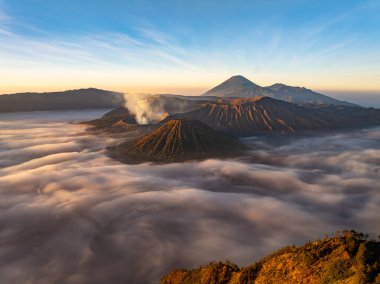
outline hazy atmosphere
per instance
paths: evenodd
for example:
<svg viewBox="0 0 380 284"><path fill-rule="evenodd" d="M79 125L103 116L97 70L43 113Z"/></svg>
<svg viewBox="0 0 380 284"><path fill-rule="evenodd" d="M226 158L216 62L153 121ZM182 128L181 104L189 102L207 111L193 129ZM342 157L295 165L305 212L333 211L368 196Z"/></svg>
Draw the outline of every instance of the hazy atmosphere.
<svg viewBox="0 0 380 284"><path fill-rule="evenodd" d="M214 260L231 260L243 266L286 244L299 244L335 231L350 228L376 235L380 230L378 215L380 208L380 194L378 190L380 167L380 128L375 128L300 139L270 139L264 142L260 139L248 138L243 140L254 148L244 158L225 160L211 159L199 162L159 165L147 163L136 165L125 165L106 157L104 147L113 143L113 139L101 138L87 134L82 126L66 123L98 117L103 111L89 112L72 111L68 112L38 112L27 114L0 114L0 159L1 163L0 182L2 188L1 211L0 275L3 283L51 283L57 280L68 283L157 283L157 279L174 268L191 267Z"/></svg>
<svg viewBox="0 0 380 284"><path fill-rule="evenodd" d="M296 86L303 86L319 91L342 91L337 96L347 100L346 92L353 91L367 97L368 102L379 105L380 83L380 20L378 16L380 5L378 0L353 1L222 1L163 1L105 1L71 0L62 2L39 0L0 0L0 94L30 91L52 91L88 87L94 87L124 92L169 93L198 95L232 74L244 74L250 79L264 86L280 82Z"/></svg>

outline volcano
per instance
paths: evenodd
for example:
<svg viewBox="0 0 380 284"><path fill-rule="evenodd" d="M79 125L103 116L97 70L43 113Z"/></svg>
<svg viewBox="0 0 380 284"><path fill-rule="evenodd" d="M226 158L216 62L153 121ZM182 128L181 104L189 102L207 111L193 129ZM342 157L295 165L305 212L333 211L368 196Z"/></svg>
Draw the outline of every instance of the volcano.
<svg viewBox="0 0 380 284"><path fill-rule="evenodd" d="M238 75L230 78L203 94L202 96L230 97L246 97L267 96L272 96L272 93L264 88L252 82L246 78L240 75Z"/></svg>
<svg viewBox="0 0 380 284"><path fill-rule="evenodd" d="M122 106L109 111L101 117L101 118L89 121L83 122L83 123L91 126L90 131L102 131L114 134L121 134L129 132L136 132L137 134L141 134L149 132L157 127L154 125L147 124L143 125L137 123L135 115L130 112L126 107Z"/></svg>
<svg viewBox="0 0 380 284"><path fill-rule="evenodd" d="M194 119L199 120L216 130L237 136L247 136L263 132L271 132L275 131L286 132L295 132L299 130L313 130L335 128L343 128L349 126L354 126L355 121L347 117L303 107L290 103L266 97L255 97L257 98L237 99L221 99L215 103L210 103L199 109L192 111L169 116L164 121L172 119Z"/></svg>
<svg viewBox="0 0 380 284"><path fill-rule="evenodd" d="M131 124L137 124L137 122L135 118L135 115L130 112L126 107L122 106L119 107L114 109L108 112L101 117L101 118L85 122L87 124L89 124L98 127L108 126L121 121Z"/></svg>
<svg viewBox="0 0 380 284"><path fill-rule="evenodd" d="M234 155L246 149L245 145L234 138L222 133L216 131L198 120L180 119L174 119L168 121L163 125L151 133L131 141L126 142L119 145L112 151L121 160L168 162L179 162L187 160L196 160L214 157L224 157Z"/></svg>
<svg viewBox="0 0 380 284"><path fill-rule="evenodd" d="M333 98L313 91L303 87L299 87L287 86L287 85L278 83L267 87L262 87L254 83L241 75L237 75L230 78L203 94L202 96L230 97L243 98L248 98L265 96L284 101L296 104L316 104L339 105L357 107L359 106L345 101L337 100Z"/></svg>

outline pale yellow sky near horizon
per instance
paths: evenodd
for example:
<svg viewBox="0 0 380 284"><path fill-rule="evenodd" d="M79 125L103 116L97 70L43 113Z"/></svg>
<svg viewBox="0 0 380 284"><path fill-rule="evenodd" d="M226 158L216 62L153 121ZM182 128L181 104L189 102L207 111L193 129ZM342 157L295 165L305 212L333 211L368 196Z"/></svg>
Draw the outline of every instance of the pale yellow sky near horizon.
<svg viewBox="0 0 380 284"><path fill-rule="evenodd" d="M369 100L380 101L380 48L377 8L380 8L378 1L363 1L354 5L332 5L337 10L322 9L319 14L307 7L304 11L310 16L295 11L300 4L289 4L295 9L294 13L286 14L283 8L263 1L252 1L252 5L266 7L272 16L277 13L279 18L255 17L241 18L241 5L237 5L236 23L225 21L225 17L217 13L208 13L203 25L199 26L197 22L185 17L177 18L179 25L161 26L150 21L161 18L162 14L156 12L146 19L146 13L141 13L141 7L136 10L143 21L127 17L122 29L109 27L110 21L91 21L93 13L83 16L80 12L76 22L72 18L77 8L61 15L63 7L53 1L41 1L51 9L51 15L33 5L21 5L16 9L12 8L16 1L0 1L0 94L23 92L48 92L91 87L128 93L173 93L183 95L200 95L232 76L240 74L262 87L277 83L308 88L328 95L334 93L338 99L352 98L358 102L363 98L356 94L365 94ZM216 34L210 17L218 17L218 28L225 26ZM201 4L214 11L215 6L201 0ZM59 13L57 27L50 16ZM115 6L108 2L100 11ZM85 24L81 29L77 26L89 20L91 25ZM185 11L200 4L192 3ZM284 20L289 20L289 27L284 27ZM326 6L316 3L315 9ZM37 14L30 18L30 9ZM25 10L24 16L15 12ZM157 8L161 11L162 3L157 4ZM70 24L74 30L65 30ZM207 10L195 9L194 13ZM81 1L74 1L75 5L80 5ZM92 7L85 6L84 12ZM111 15L120 9L115 8ZM170 18L177 15L176 11Z"/></svg>
<svg viewBox="0 0 380 284"><path fill-rule="evenodd" d="M43 92L60 91L72 89L89 88L90 87L128 93L172 93L186 95L199 95L221 83L230 77L237 74L226 75L214 74L192 74L183 78L180 76L172 74L160 74L156 75L152 74L136 74L132 77L126 75L114 73L100 74L90 72L87 74L80 73L62 74L55 72L41 74L31 72L18 76L15 74L0 74L0 94L6 94L22 92ZM272 76L260 73L252 76L241 74L260 86L268 86L277 83L281 83L292 86L299 86L308 88L315 91L334 92L356 92L372 94L380 94L380 75L372 74L363 75L353 74L349 76L336 74L335 76L330 75L306 74L296 75L298 74L280 74ZM124 78L131 78L127 80Z"/></svg>

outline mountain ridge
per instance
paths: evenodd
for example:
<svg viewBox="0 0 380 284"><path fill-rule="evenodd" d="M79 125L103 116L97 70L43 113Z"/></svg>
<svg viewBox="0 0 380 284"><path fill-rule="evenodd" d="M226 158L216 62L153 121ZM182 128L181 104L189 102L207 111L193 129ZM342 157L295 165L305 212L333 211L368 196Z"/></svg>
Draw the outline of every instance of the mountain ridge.
<svg viewBox="0 0 380 284"><path fill-rule="evenodd" d="M333 98L313 91L304 87L299 87L289 86L282 83L277 83L270 86L264 87L258 85L241 75L235 75L201 95L202 96L232 97L243 97L243 98L259 96L266 96L277 99L297 104L326 104L350 106L359 106L349 102L338 100Z"/></svg>
<svg viewBox="0 0 380 284"><path fill-rule="evenodd" d="M116 92L92 88L88 88L86 89L76 89L63 91L49 92L44 92L40 93L36 92L32 92L9 94L0 95L0 112L35 111L65 110L74 109L85 109L108 108L117 107L125 103L123 94Z"/></svg>
<svg viewBox="0 0 380 284"><path fill-rule="evenodd" d="M237 136L248 136L264 132L280 131L285 132L295 132L301 130L308 130L342 128L359 124L361 120L357 122L342 115L337 115L333 113L322 112L317 109L308 108L268 97L256 97L252 98L243 98L229 99L221 98L217 102L207 104L197 110L171 115L164 119L163 123L172 119L196 119L201 121L216 130Z"/></svg>

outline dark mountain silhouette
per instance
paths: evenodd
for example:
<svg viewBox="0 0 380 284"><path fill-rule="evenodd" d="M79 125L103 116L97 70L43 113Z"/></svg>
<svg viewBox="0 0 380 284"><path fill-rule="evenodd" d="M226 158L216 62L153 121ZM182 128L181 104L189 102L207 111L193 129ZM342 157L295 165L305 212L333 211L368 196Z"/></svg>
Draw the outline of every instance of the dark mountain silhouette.
<svg viewBox="0 0 380 284"><path fill-rule="evenodd" d="M102 90L93 88L72 90L59 92L37 93L23 93L0 95L0 112L32 111L70 110L79 109L113 108L124 104L124 96L120 93Z"/></svg>
<svg viewBox="0 0 380 284"><path fill-rule="evenodd" d="M348 102L337 100L327 96L302 87L293 87L282 84L277 84L267 87L262 87L252 82L246 78L240 75L238 75L230 78L202 95L203 96L232 97L249 98L247 97L265 96L289 102L297 104L330 104L335 105L358 106Z"/></svg>
<svg viewBox="0 0 380 284"><path fill-rule="evenodd" d="M191 284L195 283L202 284L255 284L278 283L290 284L313 283L330 283L334 284L343 283L353 284L362 283L380 283L380 242L368 240L365 235L350 230L335 237L327 238L308 243L300 247L291 246L283 248L249 266L241 268L230 262L213 262L208 265L190 270L177 270L161 278L161 284Z"/></svg>
<svg viewBox="0 0 380 284"><path fill-rule="evenodd" d="M116 158L127 161L146 161L169 162L177 162L196 159L202 159L219 156L228 156L239 152L246 149L245 145L231 137L216 131L201 122L196 120L179 119L175 119L169 121L151 133L131 141L123 143L111 150L112 154Z"/></svg>
<svg viewBox="0 0 380 284"><path fill-rule="evenodd" d="M262 132L282 131L283 132L293 132L301 130L308 130L329 129L351 127L364 125L368 123L367 120L351 118L347 116L324 112L314 109L307 108L267 97L257 97L248 99L221 99L217 102L208 104L199 109L189 112L172 115L167 117L163 122L173 119L195 119L203 122L214 129L238 136L243 136L256 134Z"/></svg>

